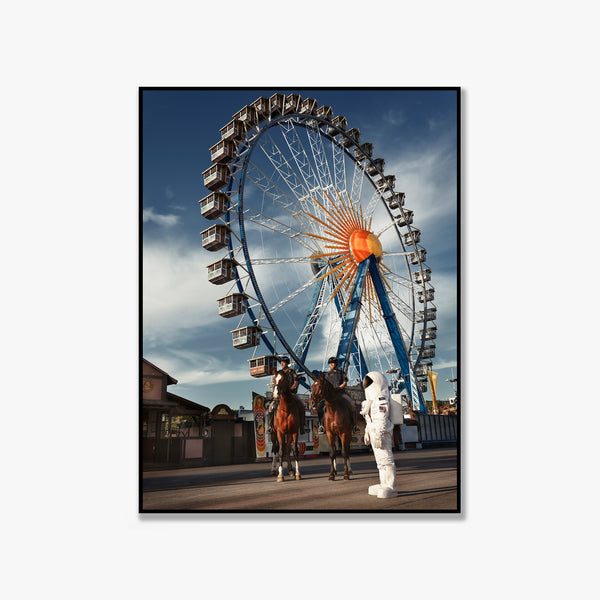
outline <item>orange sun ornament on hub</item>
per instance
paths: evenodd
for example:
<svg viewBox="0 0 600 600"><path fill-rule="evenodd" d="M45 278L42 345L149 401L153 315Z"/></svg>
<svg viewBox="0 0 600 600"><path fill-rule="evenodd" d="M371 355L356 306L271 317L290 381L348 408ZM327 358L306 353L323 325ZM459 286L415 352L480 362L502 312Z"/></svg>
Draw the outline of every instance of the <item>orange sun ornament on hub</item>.
<svg viewBox="0 0 600 600"><path fill-rule="evenodd" d="M349 248L356 263L360 263L372 254L379 260L380 260L383 254L381 243L376 235L364 229L354 230L350 235L349 240Z"/></svg>
<svg viewBox="0 0 600 600"><path fill-rule="evenodd" d="M319 280L328 277L333 290L330 300L338 293L347 293L345 313L350 299L349 291L354 287L358 266L371 255L375 255L379 267L390 271L382 262L383 250L378 236L371 232L371 220L364 217L361 206L354 205L346 191L347 200L343 199L336 189L337 198L335 202L324 190L323 193L328 201L326 206L315 198L311 198L319 208L315 213L305 212L306 216L322 225L321 234L307 232L307 236L326 242L323 247L330 252L315 253L311 256L312 260L326 259L327 261ZM371 316L371 303L379 305L369 273L367 273L363 293L367 301ZM386 286L390 287L380 269L380 275Z"/></svg>

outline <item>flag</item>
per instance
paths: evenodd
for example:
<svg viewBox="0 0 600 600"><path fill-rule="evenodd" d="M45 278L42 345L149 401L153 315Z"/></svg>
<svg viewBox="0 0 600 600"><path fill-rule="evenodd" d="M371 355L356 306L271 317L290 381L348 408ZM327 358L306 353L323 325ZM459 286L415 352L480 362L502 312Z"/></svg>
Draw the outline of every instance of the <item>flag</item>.
<svg viewBox="0 0 600 600"><path fill-rule="evenodd" d="M428 371L428 377L430 382L433 406L434 410L437 412L438 407L437 406L436 398L437 378L438 374L432 371Z"/></svg>

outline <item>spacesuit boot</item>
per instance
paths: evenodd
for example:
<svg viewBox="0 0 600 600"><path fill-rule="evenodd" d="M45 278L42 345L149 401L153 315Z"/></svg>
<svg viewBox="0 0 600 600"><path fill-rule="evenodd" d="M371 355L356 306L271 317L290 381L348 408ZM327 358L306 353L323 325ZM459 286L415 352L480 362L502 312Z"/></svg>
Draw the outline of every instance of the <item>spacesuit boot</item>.
<svg viewBox="0 0 600 600"><path fill-rule="evenodd" d="M388 498L397 496L396 477L396 467L395 466L387 466L380 470L380 478L381 484L377 493L377 498Z"/></svg>
<svg viewBox="0 0 600 600"><path fill-rule="evenodd" d="M368 490L368 494L371 495L378 496L379 493L382 488L382 487L381 483L369 486ZM383 482L383 469L379 469L380 482Z"/></svg>

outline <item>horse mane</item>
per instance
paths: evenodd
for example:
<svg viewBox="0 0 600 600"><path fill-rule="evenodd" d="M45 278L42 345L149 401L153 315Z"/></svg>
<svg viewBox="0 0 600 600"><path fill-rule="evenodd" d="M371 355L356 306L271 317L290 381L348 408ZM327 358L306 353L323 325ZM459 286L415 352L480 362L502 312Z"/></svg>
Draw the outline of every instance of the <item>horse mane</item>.
<svg viewBox="0 0 600 600"><path fill-rule="evenodd" d="M323 399L333 405L334 409L338 410L342 409L347 411L351 416L354 424L355 416L354 406L348 394L344 390L336 389L325 378L322 374L320 379L323 385Z"/></svg>
<svg viewBox="0 0 600 600"><path fill-rule="evenodd" d="M304 412L304 406L303 402L299 399L295 393L291 391L288 386L287 389L281 394L285 396L285 402L289 404L292 407L296 407L300 412L300 413ZM281 370L273 370L275 374L275 378L279 374L285 377L285 371Z"/></svg>

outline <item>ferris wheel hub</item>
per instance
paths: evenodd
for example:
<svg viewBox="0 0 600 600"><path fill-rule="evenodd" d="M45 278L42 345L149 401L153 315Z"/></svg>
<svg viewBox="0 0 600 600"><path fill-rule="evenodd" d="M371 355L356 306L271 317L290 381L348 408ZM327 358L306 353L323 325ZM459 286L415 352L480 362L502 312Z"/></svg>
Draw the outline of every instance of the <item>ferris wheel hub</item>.
<svg viewBox="0 0 600 600"><path fill-rule="evenodd" d="M381 259L383 252L381 244L377 236L367 230L361 229L357 229L350 234L349 241L350 250L355 261L358 263L362 262L372 254L379 260Z"/></svg>

